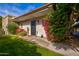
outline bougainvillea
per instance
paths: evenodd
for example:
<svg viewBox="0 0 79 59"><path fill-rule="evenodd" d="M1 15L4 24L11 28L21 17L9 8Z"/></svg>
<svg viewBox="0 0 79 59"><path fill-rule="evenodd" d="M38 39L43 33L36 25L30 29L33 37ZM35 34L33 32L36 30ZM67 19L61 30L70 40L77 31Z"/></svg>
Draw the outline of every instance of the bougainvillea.
<svg viewBox="0 0 79 59"><path fill-rule="evenodd" d="M16 33L22 32L26 30L18 28L16 29Z"/></svg>
<svg viewBox="0 0 79 59"><path fill-rule="evenodd" d="M49 32L49 21L47 20L43 20L43 24L44 28L47 38L48 40L50 35Z"/></svg>

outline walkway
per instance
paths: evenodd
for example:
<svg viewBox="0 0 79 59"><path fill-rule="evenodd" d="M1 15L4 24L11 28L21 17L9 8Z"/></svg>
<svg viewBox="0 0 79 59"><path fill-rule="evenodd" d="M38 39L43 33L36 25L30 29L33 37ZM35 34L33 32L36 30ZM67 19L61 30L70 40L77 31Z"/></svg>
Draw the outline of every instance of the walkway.
<svg viewBox="0 0 79 59"><path fill-rule="evenodd" d="M66 56L79 56L79 52L74 49L63 43L52 43L47 40L44 38L43 38L32 36L31 37L29 36L30 37L26 36L24 37L20 37L23 38L25 40L30 41L36 43L36 44L46 48L48 49L56 52L62 54Z"/></svg>

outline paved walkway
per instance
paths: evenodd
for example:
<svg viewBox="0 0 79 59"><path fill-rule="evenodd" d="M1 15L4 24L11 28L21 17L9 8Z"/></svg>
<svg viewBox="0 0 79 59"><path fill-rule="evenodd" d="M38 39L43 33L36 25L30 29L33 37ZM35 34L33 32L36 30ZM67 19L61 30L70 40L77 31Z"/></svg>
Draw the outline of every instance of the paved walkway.
<svg viewBox="0 0 79 59"><path fill-rule="evenodd" d="M43 38L32 36L31 37L29 36L30 37L26 36L24 37L20 37L23 38L25 40L33 42L39 45L48 49L56 52L62 54L66 56L79 56L79 52L77 51L75 51L77 50L73 48L68 46L69 45L67 45L63 43L52 43L44 38Z"/></svg>

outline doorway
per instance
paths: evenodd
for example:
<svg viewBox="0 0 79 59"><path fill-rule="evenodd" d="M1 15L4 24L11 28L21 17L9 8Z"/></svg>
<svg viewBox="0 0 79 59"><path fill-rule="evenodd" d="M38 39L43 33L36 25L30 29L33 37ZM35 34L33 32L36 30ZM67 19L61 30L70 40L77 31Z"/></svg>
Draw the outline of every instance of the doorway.
<svg viewBox="0 0 79 59"><path fill-rule="evenodd" d="M32 20L31 23L31 35L36 35L36 20Z"/></svg>

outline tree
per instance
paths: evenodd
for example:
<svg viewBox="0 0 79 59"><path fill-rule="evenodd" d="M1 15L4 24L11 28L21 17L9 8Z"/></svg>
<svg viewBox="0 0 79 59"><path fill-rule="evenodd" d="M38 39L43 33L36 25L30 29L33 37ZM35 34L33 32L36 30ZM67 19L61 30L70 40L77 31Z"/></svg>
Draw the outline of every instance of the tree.
<svg viewBox="0 0 79 59"><path fill-rule="evenodd" d="M0 16L0 30L2 27L2 16Z"/></svg>
<svg viewBox="0 0 79 59"><path fill-rule="evenodd" d="M15 34L16 32L16 28L17 30L18 26L15 22L11 22L7 25L9 26L7 27L9 32L12 34Z"/></svg>
<svg viewBox="0 0 79 59"><path fill-rule="evenodd" d="M71 4L65 3L67 4L52 4L53 6L54 12L51 12L51 14L49 14L50 21L49 19L50 25L50 33L59 38L59 40L61 40L65 39L65 35L69 33L69 31L68 30L71 24L70 23L72 19L70 18L73 11L74 12L79 13L79 4Z"/></svg>
<svg viewBox="0 0 79 59"><path fill-rule="evenodd" d="M0 16L0 36L1 38L4 34L4 30L2 28L2 16Z"/></svg>

